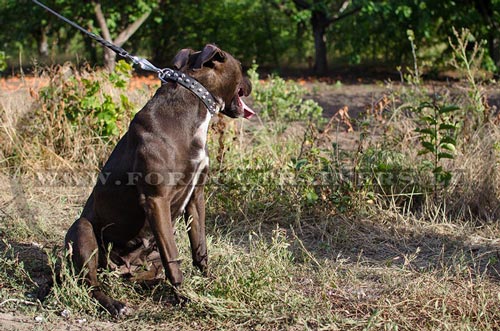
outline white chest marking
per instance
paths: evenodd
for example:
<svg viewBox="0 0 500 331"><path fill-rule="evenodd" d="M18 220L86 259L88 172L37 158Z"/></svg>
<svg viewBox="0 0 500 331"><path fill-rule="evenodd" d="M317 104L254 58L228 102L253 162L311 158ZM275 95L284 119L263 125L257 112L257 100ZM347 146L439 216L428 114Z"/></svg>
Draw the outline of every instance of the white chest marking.
<svg viewBox="0 0 500 331"><path fill-rule="evenodd" d="M204 121L202 123L197 129L194 135L194 139L199 139L202 143L202 149L201 147L198 154L193 160L192 158L191 162L195 168L190 188L179 210L179 213L183 213L192 195L195 188L198 183L201 173L209 164L209 158L207 154L205 149L209 124L212 115L207 110L207 114Z"/></svg>

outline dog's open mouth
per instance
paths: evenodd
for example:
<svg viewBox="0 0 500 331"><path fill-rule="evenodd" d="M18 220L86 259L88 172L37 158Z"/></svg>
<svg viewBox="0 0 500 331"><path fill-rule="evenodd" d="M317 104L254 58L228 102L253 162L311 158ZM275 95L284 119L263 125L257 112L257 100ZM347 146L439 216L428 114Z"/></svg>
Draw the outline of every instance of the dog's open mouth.
<svg viewBox="0 0 500 331"><path fill-rule="evenodd" d="M244 92L242 88L240 88L239 92L238 90L238 95L236 96L238 105L239 107L243 108L243 112L244 112L243 116L245 119L249 119L256 114L255 113L244 101L243 101L241 97L244 96Z"/></svg>

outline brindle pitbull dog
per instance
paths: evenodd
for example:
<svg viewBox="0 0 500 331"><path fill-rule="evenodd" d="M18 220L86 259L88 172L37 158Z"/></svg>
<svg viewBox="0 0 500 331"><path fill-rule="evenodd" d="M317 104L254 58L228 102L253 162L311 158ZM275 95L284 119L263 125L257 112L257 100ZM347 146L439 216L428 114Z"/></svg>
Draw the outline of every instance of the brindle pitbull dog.
<svg viewBox="0 0 500 331"><path fill-rule="evenodd" d="M105 165L80 217L68 230L65 241L77 271L87 267L86 280L92 287L92 295L113 315L121 315L125 310L125 304L111 298L101 291L97 277L97 268L107 266L105 257L109 254L113 264L137 278L156 277L163 266L166 276L175 289L181 285L183 278L174 237L174 220L182 214L189 223L189 233L193 262L204 274L207 269L207 251L205 233L205 204L203 184L208 168L208 158L206 144L208 126L212 115L200 98L186 88L174 82L161 85L153 97L133 119L127 132L118 143ZM222 113L230 117L250 117L253 113L239 97L250 95L251 83L243 77L240 63L229 54L209 43L200 53L189 49L181 50L173 60L174 68L196 79L214 96ZM150 271L140 275L133 275L138 270L146 270Z"/></svg>

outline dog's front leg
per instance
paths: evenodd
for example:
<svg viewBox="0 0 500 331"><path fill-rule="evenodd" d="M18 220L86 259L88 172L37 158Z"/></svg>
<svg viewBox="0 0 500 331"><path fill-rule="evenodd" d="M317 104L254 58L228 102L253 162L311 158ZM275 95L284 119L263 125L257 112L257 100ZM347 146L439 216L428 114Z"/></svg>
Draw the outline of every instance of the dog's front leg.
<svg viewBox="0 0 500 331"><path fill-rule="evenodd" d="M172 220L170 208L170 202L168 198L163 196L157 196L153 197L146 197L144 205L147 221L148 221L154 235L156 242L167 277L174 288L178 288L182 284L183 276L180 267L180 262L178 258L178 250L175 243L174 236L174 226Z"/></svg>
<svg viewBox="0 0 500 331"><path fill-rule="evenodd" d="M199 268L201 272L206 276L208 272L207 267L207 262L208 258L207 253L205 226L205 207L204 190L203 186L197 186L186 208L185 219L188 225L188 232L190 241L193 263L193 265Z"/></svg>

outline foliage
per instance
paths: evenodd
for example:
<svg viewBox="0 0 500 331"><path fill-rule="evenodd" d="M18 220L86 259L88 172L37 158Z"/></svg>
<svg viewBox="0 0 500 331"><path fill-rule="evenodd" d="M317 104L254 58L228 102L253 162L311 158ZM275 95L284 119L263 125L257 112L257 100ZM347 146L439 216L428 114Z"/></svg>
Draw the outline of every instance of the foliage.
<svg viewBox="0 0 500 331"><path fill-rule="evenodd" d="M6 53L4 51L0 51L0 72L6 69L7 67L7 61L6 63L7 58Z"/></svg>
<svg viewBox="0 0 500 331"><path fill-rule="evenodd" d="M486 62L491 70L500 64L500 32L496 23L500 15L500 0L479 1L433 1L401 0L387 1L354 0L348 1L238 0L222 1L210 0L201 2L194 0L185 1L129 0L119 2L100 0L113 39L145 11L153 10L151 16L124 47L132 52L150 56L157 65L166 66L179 49L188 47L199 49L208 42L216 43L233 54L245 64L250 65L253 61L278 69L291 65L306 69L308 61L316 52L313 35L313 21L319 24L320 16L324 18L325 39L330 63L341 64L370 64L375 62L402 65L410 63L412 59L411 49L405 31L414 30L414 43L419 45L418 56L423 60L423 67L427 70L445 66L452 52L447 42L447 37L453 33L453 27L467 27L479 40L487 40ZM7 22L9 30L0 34L0 46L11 59L17 59L19 43L28 57L22 63L27 63L39 52L42 63L60 62L69 54L73 57L90 59L92 63L99 63L102 47L29 1L0 0L0 21ZM69 18L97 33L101 33L95 21L94 2L76 2L65 0L53 0L46 3ZM333 24L341 18L343 24Z"/></svg>
<svg viewBox="0 0 500 331"><path fill-rule="evenodd" d="M82 312L96 316L99 303L90 296L90 289L84 280L85 273L76 271L71 262L70 254L66 250L63 254L54 250L47 252L48 264L52 273L52 279L53 285L50 292L50 296L46 299L48 304L68 311Z"/></svg>
<svg viewBox="0 0 500 331"><path fill-rule="evenodd" d="M475 127L489 120L487 110L484 101L485 93L479 80L484 57L484 42L477 42L474 37L468 29L462 29L460 33L454 29L453 31L454 41L449 37L449 42L453 52L451 61L451 65L464 77L469 85L468 95L470 102L470 108L471 112L468 112L462 116L464 123L472 122Z"/></svg>
<svg viewBox="0 0 500 331"><path fill-rule="evenodd" d="M2 287L0 287L0 299L3 295L2 290L4 287L17 289L21 289L22 291L26 291L28 286L34 284L34 282L31 278L25 267L24 262L20 260L18 256L17 257L12 246L6 239L2 239L0 246L0 279L2 283Z"/></svg>
<svg viewBox="0 0 500 331"><path fill-rule="evenodd" d="M147 41L147 45L143 45L153 57L154 62L164 66L169 65L171 60L179 49L188 47L195 49L200 49L208 42L216 43L244 63L248 65L255 61L279 68L283 63L300 60L303 51L310 41L296 39L298 31L296 27L285 14L279 11L267 1L241 0L220 1L214 0L201 1L190 0L181 2L175 1L162 1L157 11L152 12L152 18L146 22L146 27L138 32L142 39Z"/></svg>
<svg viewBox="0 0 500 331"><path fill-rule="evenodd" d="M453 113L461 109L454 105L448 105L440 104L436 101L431 103L427 102L422 102L419 107L415 109L419 116L419 127L415 130L420 134L419 139L423 149L418 153L422 155L430 153L431 157L430 167L434 175L435 183L435 191L437 191L437 184L449 185L453 173L443 167L442 161L446 159L453 159L456 148L456 136L458 127L453 118Z"/></svg>
<svg viewBox="0 0 500 331"><path fill-rule="evenodd" d="M255 64L248 72L253 88L252 96L256 106L260 109L259 115L264 119L279 122L306 121L321 122L323 109L314 101L310 99L304 100L307 90L296 83L292 81L285 81L282 77L271 75L267 81L260 81Z"/></svg>
<svg viewBox="0 0 500 331"><path fill-rule="evenodd" d="M99 77L72 75L68 78L60 77L65 80L61 86L58 79L52 81L52 84L41 90L40 94L41 100L45 106L44 111L51 113L57 113L63 110L73 127L82 122L86 122L91 130L104 137L118 136L120 132L120 123L125 119L130 118L133 109L133 105L124 93L120 93L118 101L114 100L112 93L106 92L105 85L108 80L116 90L125 91L131 76L132 66L124 61L119 61L114 72L110 73L101 72Z"/></svg>

